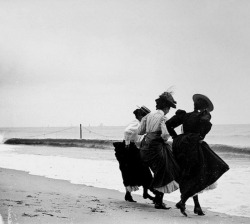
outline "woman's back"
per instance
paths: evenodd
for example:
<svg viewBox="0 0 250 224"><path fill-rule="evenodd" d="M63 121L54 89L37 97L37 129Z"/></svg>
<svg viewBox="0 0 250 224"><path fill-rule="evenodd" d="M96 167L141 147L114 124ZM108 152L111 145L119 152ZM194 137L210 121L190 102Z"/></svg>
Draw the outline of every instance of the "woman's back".
<svg viewBox="0 0 250 224"><path fill-rule="evenodd" d="M201 112L195 111L187 113L183 110L179 110L175 113L177 114L171 118L171 119L167 121L167 126L174 128L178 127L176 126L182 125L183 134L194 133L198 133L204 136L211 130L212 124L210 123L211 115L206 111Z"/></svg>

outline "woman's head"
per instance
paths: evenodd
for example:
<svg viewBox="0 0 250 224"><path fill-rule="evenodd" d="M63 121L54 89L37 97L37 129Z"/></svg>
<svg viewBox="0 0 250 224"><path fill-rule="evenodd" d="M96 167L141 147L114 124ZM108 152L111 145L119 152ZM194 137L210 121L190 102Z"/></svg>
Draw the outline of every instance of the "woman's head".
<svg viewBox="0 0 250 224"><path fill-rule="evenodd" d="M172 93L166 92L165 92L159 96L160 97L155 100L156 102L156 109L158 109L163 110L168 109L169 112L170 107L176 108L176 102L171 94Z"/></svg>
<svg viewBox="0 0 250 224"><path fill-rule="evenodd" d="M204 95L200 94L196 94L194 95L193 96L194 106L194 110L198 110L203 111L201 110L206 110L210 112L213 111L214 107L212 103L209 98Z"/></svg>
<svg viewBox="0 0 250 224"><path fill-rule="evenodd" d="M206 110L204 109L208 108L208 104L206 100L199 98L201 99L197 99L194 103L194 110Z"/></svg>
<svg viewBox="0 0 250 224"><path fill-rule="evenodd" d="M147 107L143 106L139 108L132 112L135 114L136 119L140 120L139 121L145 116L149 113L151 112Z"/></svg>

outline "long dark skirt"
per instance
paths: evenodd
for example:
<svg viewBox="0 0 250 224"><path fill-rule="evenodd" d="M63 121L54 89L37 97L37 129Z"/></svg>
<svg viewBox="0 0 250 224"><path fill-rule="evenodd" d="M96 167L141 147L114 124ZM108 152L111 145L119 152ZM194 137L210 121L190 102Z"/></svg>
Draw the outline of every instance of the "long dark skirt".
<svg viewBox="0 0 250 224"><path fill-rule="evenodd" d="M130 144L129 148L125 148L125 143L124 141L122 142L117 142L113 143L113 144L115 148L115 155L119 163L119 167L122 175L123 181L124 186L143 186L149 189L151 182L153 178L150 169L145 165L141 159L139 150L134 143L130 143Z"/></svg>
<svg viewBox="0 0 250 224"><path fill-rule="evenodd" d="M180 166L181 170L181 177L179 183L180 187L180 191L183 197L187 198L192 196L197 193L203 190L207 187L216 182L225 172L229 170L229 166L214 152L212 150L207 143L203 141L201 144L199 141L199 134L182 134L175 138L172 145L173 153L176 160Z"/></svg>
<svg viewBox="0 0 250 224"><path fill-rule="evenodd" d="M148 134L144 139L142 142L142 147L140 151L141 153L142 160L149 166L152 171L154 175L154 176L151 187L154 188L160 188L165 186L172 182L174 179L177 183L178 182L179 174L179 167L174 158L171 150L171 146L165 143L164 142L162 138L156 134Z"/></svg>

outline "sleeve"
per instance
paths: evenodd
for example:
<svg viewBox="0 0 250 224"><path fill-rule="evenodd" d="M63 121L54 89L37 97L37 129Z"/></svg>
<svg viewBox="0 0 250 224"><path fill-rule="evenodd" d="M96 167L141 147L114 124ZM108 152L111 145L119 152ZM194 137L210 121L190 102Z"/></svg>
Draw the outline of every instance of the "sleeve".
<svg viewBox="0 0 250 224"><path fill-rule="evenodd" d="M165 123L167 119L166 117L163 117L161 121L161 125L160 123L161 127L161 132L162 132L161 136L165 142L166 141L169 139L170 135L168 131Z"/></svg>
<svg viewBox="0 0 250 224"><path fill-rule="evenodd" d="M144 116L142 119L138 128L138 135L144 135L146 132L146 126L147 116Z"/></svg>
<svg viewBox="0 0 250 224"><path fill-rule="evenodd" d="M166 121L166 124L165 122L168 131L171 137L172 136L174 139L177 135L177 134L175 130L174 129L183 123L183 119L186 114L186 111L182 110L177 110L175 115L173 117Z"/></svg>
<svg viewBox="0 0 250 224"><path fill-rule="evenodd" d="M204 111L201 115L200 120L200 138L203 140L207 134L208 134L212 127L212 125L210 121L211 119L211 115L208 111Z"/></svg>
<svg viewBox="0 0 250 224"><path fill-rule="evenodd" d="M139 126L139 122L137 122L136 120L132 122L125 128L124 135L125 144L127 145L131 144L130 143L131 138L135 132L137 132L137 130Z"/></svg>

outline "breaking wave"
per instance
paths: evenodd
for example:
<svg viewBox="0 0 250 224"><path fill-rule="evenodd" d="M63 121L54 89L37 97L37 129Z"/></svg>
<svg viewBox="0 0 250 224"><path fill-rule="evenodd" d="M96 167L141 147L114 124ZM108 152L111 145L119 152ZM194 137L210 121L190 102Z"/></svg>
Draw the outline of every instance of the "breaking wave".
<svg viewBox="0 0 250 224"><path fill-rule="evenodd" d="M25 139L13 138L3 142L6 144L10 144L14 145L18 144L31 145L45 145L63 147L77 147L88 148L109 149L113 149L113 142L119 141L121 140L111 140L89 139ZM244 154L250 155L250 147L233 146L221 144L209 144L212 149L217 152L227 153L231 153ZM1 137L0 140L1 142Z"/></svg>

